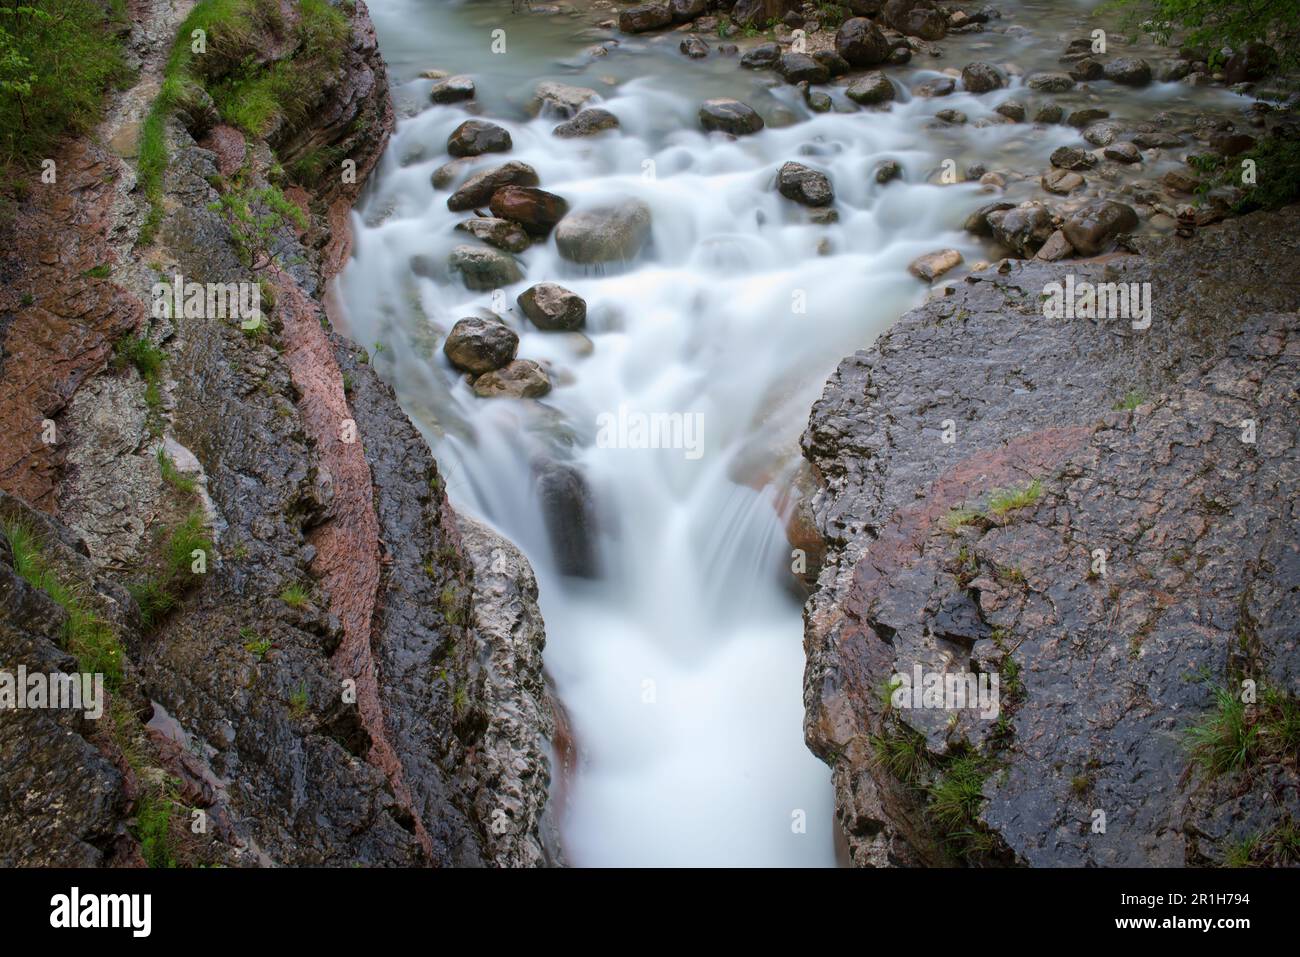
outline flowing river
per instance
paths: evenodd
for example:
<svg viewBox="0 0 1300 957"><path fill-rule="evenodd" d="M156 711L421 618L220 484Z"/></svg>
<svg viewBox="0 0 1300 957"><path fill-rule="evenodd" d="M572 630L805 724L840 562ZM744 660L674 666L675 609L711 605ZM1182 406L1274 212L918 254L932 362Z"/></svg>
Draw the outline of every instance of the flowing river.
<svg viewBox="0 0 1300 957"><path fill-rule="evenodd" d="M510 1L370 0L400 111L397 132L355 215L356 255L339 282L350 335L364 347L432 445L456 506L491 523L525 551L537 572L547 632L546 665L569 717L578 757L567 782L555 767L552 786L567 860L576 865L832 865L836 863L830 771L803 744L801 597L794 588L785 522L807 413L840 358L866 345L926 292L905 268L919 254L955 247L969 263L993 257L960 227L969 211L994 199L1043 198L1036 179L1055 146L1084 144L1069 126L935 124L938 109L962 109L973 122L1005 99L1033 100L1014 77L1010 89L929 99L902 93L890 111L847 111L841 87L829 87L838 109L813 114L796 88L715 52L697 62L678 53L679 32L631 38L593 25L610 11L513 12ZM430 175L446 161L447 136L471 114L507 128L514 148L479 158L475 172L515 159L535 167L543 187L582 210L636 198L652 212L652 241L639 259L618 269L586 269L560 258L552 238L518 256L526 277L500 294L471 292L447 271L413 269L413 260L440 263L469 238ZM495 314L520 334L519 356L543 363L555 388L541 400L479 399L440 351L443 336L460 317ZM1006 20L1033 30L948 38L940 66L959 68L972 59L1052 70L1066 41L1095 27L1082 3L1003 3ZM527 107L541 79L595 89L621 128L592 137L555 138L556 115L533 117ZM698 428L698 446L641 450L601 440L599 424L623 413L674 413ZM586 333L541 332L522 317L515 296L544 280L571 288L589 304ZM820 225L771 187L778 166L799 159L826 171L835 185L838 222ZM702 100L717 95L741 98L768 119L764 132L732 141L702 133L696 115ZM1228 93L1157 83L1108 106L1126 116L1232 98ZM429 105L430 68L474 76L478 107ZM993 196L973 180L944 185L945 159L957 169L1030 170ZM914 63L888 73L904 88L939 74ZM903 180L880 186L873 171L885 159L902 164ZM1055 96L1068 109L1095 103L1095 93ZM615 36L620 42L593 56L592 47Z"/></svg>

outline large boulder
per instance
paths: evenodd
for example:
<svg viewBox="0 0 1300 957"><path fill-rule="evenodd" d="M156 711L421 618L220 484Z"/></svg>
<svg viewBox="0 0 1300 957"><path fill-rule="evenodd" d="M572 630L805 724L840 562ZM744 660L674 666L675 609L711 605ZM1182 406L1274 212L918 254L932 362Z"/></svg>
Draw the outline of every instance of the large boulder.
<svg viewBox="0 0 1300 957"><path fill-rule="evenodd" d="M833 185L825 173L815 170L796 162L787 162L779 168L776 178L776 186L781 195L795 202L812 207L828 206L834 201Z"/></svg>
<svg viewBox="0 0 1300 957"><path fill-rule="evenodd" d="M947 31L947 17L929 0L888 0L883 9L882 18L886 24L901 33L931 41L943 39Z"/></svg>
<svg viewBox="0 0 1300 957"><path fill-rule="evenodd" d="M711 132L719 131L738 136L756 133L763 129L764 122L759 114L746 104L730 98L718 98L705 101L700 108L699 115L700 123L705 130Z"/></svg>
<svg viewBox="0 0 1300 957"><path fill-rule="evenodd" d="M533 360L517 359L498 369L479 376L472 382L472 389L479 397L539 398L550 392L551 384L546 372Z"/></svg>
<svg viewBox="0 0 1300 957"><path fill-rule="evenodd" d="M456 368L474 375L480 375L503 367L515 358L520 343L516 333L499 320L476 317L468 317L460 320L454 325L444 344L444 352L449 360Z"/></svg>
<svg viewBox="0 0 1300 957"><path fill-rule="evenodd" d="M575 331L584 329L587 311L586 302L575 293L554 283L545 282L535 285L526 290L517 298L517 302L524 314L536 327L545 331Z"/></svg>
<svg viewBox="0 0 1300 957"><path fill-rule="evenodd" d="M825 65L806 53L786 53L779 60L776 66L777 72L789 83L807 82L812 83L825 83L830 77L830 71Z"/></svg>
<svg viewBox="0 0 1300 957"><path fill-rule="evenodd" d="M507 186L536 187L540 181L534 168L523 162L511 161L501 166L472 175L447 199L447 207L453 211L466 211L487 205L497 191Z"/></svg>
<svg viewBox="0 0 1300 957"><path fill-rule="evenodd" d="M459 125L451 134L447 143L447 153L458 158L478 156L490 152L503 152L511 149L512 141L509 132L495 124L480 119L470 119Z"/></svg>
<svg viewBox="0 0 1300 957"><path fill-rule="evenodd" d="M852 67L861 68L874 66L884 63L889 58L891 51L890 43L875 24L864 18L855 17L847 20L841 25L836 34L835 43L836 52Z"/></svg>
<svg viewBox="0 0 1300 957"><path fill-rule="evenodd" d="M657 2L643 3L625 9L620 12L618 18L619 29L625 33L641 33L665 27L672 23L672 12L668 3L661 0Z"/></svg>
<svg viewBox="0 0 1300 957"><path fill-rule="evenodd" d="M459 273L466 288L477 291L487 291L510 285L523 279L523 272L518 262L505 252L485 246L461 245L453 249L449 258L449 264L452 270Z"/></svg>
<svg viewBox="0 0 1300 957"><path fill-rule="evenodd" d="M457 102L472 99L475 94L475 85L469 76L459 75L440 80L435 83L430 92L430 99L433 103L442 104Z"/></svg>
<svg viewBox="0 0 1300 957"><path fill-rule="evenodd" d="M1225 80L1230 84L1263 79L1275 68L1277 60L1274 50L1266 44L1255 40L1244 44L1229 58L1224 67Z"/></svg>
<svg viewBox="0 0 1300 957"><path fill-rule="evenodd" d="M708 10L709 0L670 0L669 6L672 19L674 23L683 23L691 21L705 14Z"/></svg>
<svg viewBox="0 0 1300 957"><path fill-rule="evenodd" d="M556 244L560 255L569 261L584 264L630 261L638 255L650 237L651 215L649 207L637 200L629 200L616 205L571 213L562 220L556 230Z"/></svg>
<svg viewBox="0 0 1300 957"><path fill-rule="evenodd" d="M765 26L775 20L781 20L787 13L798 8L798 0L737 0L731 10L731 19L740 26Z"/></svg>
<svg viewBox="0 0 1300 957"><path fill-rule="evenodd" d="M1076 251L1085 256L1096 255L1104 250L1116 236L1130 232L1136 228L1139 221L1136 212L1126 204L1111 200L1104 200L1079 209L1071 214L1062 225L1062 232Z"/></svg>
<svg viewBox="0 0 1300 957"><path fill-rule="evenodd" d="M991 211L985 218L994 238L1022 258L1032 257L1056 229L1050 210L1037 202L1029 202L1009 209Z"/></svg>
<svg viewBox="0 0 1300 957"><path fill-rule="evenodd" d="M495 216L517 222L532 236L546 236L567 213L569 204L562 197L535 187L524 187L511 185L495 191L490 201L490 209Z"/></svg>
<svg viewBox="0 0 1300 957"><path fill-rule="evenodd" d="M882 71L871 71L853 80L846 90L846 97L862 105L875 105L894 100L896 96L896 90L891 80Z"/></svg>

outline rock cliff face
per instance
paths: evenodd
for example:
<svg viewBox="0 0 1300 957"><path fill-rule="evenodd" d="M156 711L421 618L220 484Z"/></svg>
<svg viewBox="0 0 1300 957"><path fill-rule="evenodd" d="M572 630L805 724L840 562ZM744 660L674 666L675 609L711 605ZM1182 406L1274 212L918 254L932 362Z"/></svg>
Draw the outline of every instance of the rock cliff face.
<svg viewBox="0 0 1300 957"><path fill-rule="evenodd" d="M812 413L803 448L825 483L813 506L830 551L817 591L806 607L805 737L833 769L839 818L855 864L1171 865L1221 863L1234 847L1267 848L1277 828L1300 816L1294 723L1300 668L1294 624L1300 609L1300 516L1296 509L1300 290L1288 280L1297 252L1295 207L1206 229L1192 239L1151 242L1140 254L1064 265L1017 263L979 273L904 317L869 349L844 359ZM986 721L970 710L910 709L892 699L891 681L919 666L926 672L999 675L1001 712ZM1077 282L1150 283L1153 322L1044 316L1045 291L1069 275ZM1242 744L1247 759L1215 761L1213 749L1189 747L1188 728L1200 724L1220 745ZM1259 698L1235 711L1243 688Z"/></svg>
<svg viewBox="0 0 1300 957"><path fill-rule="evenodd" d="M5 407L26 442L1 463L0 518L9 534L30 539L0 550L0 663L42 671L78 669L60 618L93 608L123 652L113 726L60 712L19 712L22 722L0 721L6 745L0 772L0 863L23 864L222 863L236 865L536 865L559 862L558 843L544 821L553 717L540 666L544 636L531 569L512 545L452 512L430 451L358 347L329 331L325 286L347 257L347 210L387 141L394 117L367 7L359 2L338 6L348 16L349 43L309 122L251 139L195 107L168 117L163 224L153 245L130 250L143 218L133 167L118 156L101 159L122 186L94 221L54 223L45 205L26 208L23 223L38 233L43 217L63 250L94 242L128 252L81 302L99 337L33 338L26 312L4 327L4 374L75 367L44 390L60 399ZM242 329L238 317L160 316L150 300L151 284L178 273L195 283L259 283L265 320L261 328ZM273 220L263 265L229 214L230 199L264 196L275 189L301 209ZM114 342L129 333L147 345L157 362L107 364ZM72 596L59 604L23 565L31 548ZM282 170L310 155L328 155L329 165L287 180ZM154 18L175 14L146 9L137 37L172 36ZM167 560L183 542L197 547L203 568ZM167 48L142 44L145 79ZM58 429L53 447L41 442L40 421L50 416Z"/></svg>

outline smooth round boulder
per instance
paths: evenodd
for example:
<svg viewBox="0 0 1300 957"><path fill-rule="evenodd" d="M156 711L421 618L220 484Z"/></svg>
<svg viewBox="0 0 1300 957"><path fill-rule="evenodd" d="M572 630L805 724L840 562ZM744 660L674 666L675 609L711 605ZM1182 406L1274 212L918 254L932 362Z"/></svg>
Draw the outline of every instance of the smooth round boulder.
<svg viewBox="0 0 1300 957"><path fill-rule="evenodd" d="M778 61L776 67L777 72L789 83L807 82L812 83L825 83L830 77L829 69L823 64L811 56L803 53L786 53Z"/></svg>
<svg viewBox="0 0 1300 957"><path fill-rule="evenodd" d="M617 205L574 212L565 217L558 225L555 236L558 253L565 259L580 264L593 264L630 261L638 255L650 237L651 215L649 207L637 200L630 200Z"/></svg>
<svg viewBox="0 0 1300 957"><path fill-rule="evenodd" d="M698 36L690 36L679 43L679 49L681 53L692 59L699 59L707 57L710 50L708 43Z"/></svg>
<svg viewBox="0 0 1300 957"><path fill-rule="evenodd" d="M459 125L451 134L447 143L447 151L450 155L460 158L477 156L491 152L503 152L511 149L512 141L509 132L500 126L483 120L471 119Z"/></svg>
<svg viewBox="0 0 1300 957"><path fill-rule="evenodd" d="M485 398L501 397L518 398L539 398L551 392L551 384L548 376L538 363L525 359L516 359L501 368L478 376L472 383L472 388L476 395Z"/></svg>
<svg viewBox="0 0 1300 957"><path fill-rule="evenodd" d="M1090 169L1096 165L1096 158L1087 152L1068 146L1062 146L1055 150L1050 156L1049 160L1052 166L1062 169L1078 171Z"/></svg>
<svg viewBox="0 0 1300 957"><path fill-rule="evenodd" d="M1138 163L1142 159L1140 151L1132 142L1119 142L1106 147L1103 151L1103 156L1113 161L1128 164Z"/></svg>
<svg viewBox="0 0 1300 957"><path fill-rule="evenodd" d="M978 94L1001 88L1006 85L1006 78L1000 70L987 62L973 62L965 67L962 72L962 82L966 91Z"/></svg>
<svg viewBox="0 0 1300 957"><path fill-rule="evenodd" d="M1053 169L1043 175L1040 179L1040 183L1044 190L1059 195L1067 195L1085 185L1085 178L1073 171L1062 169Z"/></svg>
<svg viewBox="0 0 1300 957"><path fill-rule="evenodd" d="M516 333L503 323L497 320L475 317L462 318L453 326L444 344L444 353L456 368L474 375L480 375L504 367L515 358L519 344L519 339Z"/></svg>
<svg viewBox="0 0 1300 957"><path fill-rule="evenodd" d="M1150 83L1152 74L1151 67L1144 59L1132 57L1121 57L1110 61L1104 65L1104 78L1128 86L1144 86Z"/></svg>
<svg viewBox="0 0 1300 957"><path fill-rule="evenodd" d="M1104 66L1102 62L1090 57L1084 57L1073 64L1069 71L1070 76L1078 82L1090 82L1104 78Z"/></svg>
<svg viewBox="0 0 1300 957"><path fill-rule="evenodd" d="M831 77L841 76L849 72L851 68L850 64L838 53L834 50L829 49L817 50L812 54L813 58L826 67Z"/></svg>
<svg viewBox="0 0 1300 957"><path fill-rule="evenodd" d="M783 54L781 48L776 42L768 42L759 45L741 55L740 66L750 69L768 69L774 67L778 62Z"/></svg>
<svg viewBox="0 0 1300 957"><path fill-rule="evenodd" d="M753 134L763 129L764 123L760 115L745 103L729 98L718 98L705 101L700 108L699 117L702 127L708 132L724 132L736 136Z"/></svg>
<svg viewBox="0 0 1300 957"><path fill-rule="evenodd" d="M494 216L518 223L532 236L546 236L568 212L568 203L560 196L537 188L511 185L499 189L492 195L489 206Z"/></svg>
<svg viewBox="0 0 1300 957"><path fill-rule="evenodd" d="M819 207L831 205L834 199L833 187L828 177L823 173L796 162L787 162L779 168L776 178L776 186L781 195L793 201L809 207Z"/></svg>
<svg viewBox="0 0 1300 957"><path fill-rule="evenodd" d="M1022 258L1031 258L1056 229L1050 211L1040 203L1030 202L1008 209L991 211L985 218L994 238Z"/></svg>
<svg viewBox="0 0 1300 957"><path fill-rule="evenodd" d="M443 79L435 83L431 89L430 94L430 101L437 104L453 103L471 99L475 96L475 86L470 76L459 75Z"/></svg>
<svg viewBox="0 0 1300 957"><path fill-rule="evenodd" d="M497 191L508 186L535 187L540 181L535 169L529 165L518 161L511 161L501 166L472 175L448 198L447 205L450 210L458 212L471 210L488 204Z"/></svg>
<svg viewBox="0 0 1300 957"><path fill-rule="evenodd" d="M466 288L475 291L486 291L510 285L522 279L524 274L517 261L505 252L484 246L460 245L453 249L449 258L449 264L453 272L459 272Z"/></svg>
<svg viewBox="0 0 1300 957"><path fill-rule="evenodd" d="M1029 75L1024 82L1027 87L1038 92L1053 93L1065 92L1075 87L1075 80L1066 73L1056 72L1040 72Z"/></svg>
<svg viewBox="0 0 1300 957"><path fill-rule="evenodd" d="M1052 124L1056 124L1061 122L1064 116L1064 110L1060 105L1053 103L1042 104L1034 116L1034 123Z"/></svg>
<svg viewBox="0 0 1300 957"><path fill-rule="evenodd" d="M580 111L571 119L558 125L553 129L552 134L561 138L572 138L595 135L606 130L619 128L619 120L613 113L601 108L588 108Z"/></svg>
<svg viewBox="0 0 1300 957"><path fill-rule="evenodd" d="M585 326L587 307L585 301L575 293L555 283L546 282L535 285L526 290L517 298L517 302L524 314L536 327L545 331L559 331L568 332L582 330Z"/></svg>
<svg viewBox="0 0 1300 957"><path fill-rule="evenodd" d="M1083 138L1093 146L1102 147L1108 146L1117 140L1124 129L1124 125L1118 121L1102 120L1088 126L1082 133Z"/></svg>
<svg viewBox="0 0 1300 957"><path fill-rule="evenodd" d="M619 13L618 23L621 32L634 34L654 30L669 25L672 21L671 7L665 1L639 4L625 9Z"/></svg>
<svg viewBox="0 0 1300 957"><path fill-rule="evenodd" d="M1138 226L1139 219L1136 212L1128 205L1111 200L1104 200L1081 208L1067 217L1061 228L1066 238L1074 249L1084 256L1098 255L1116 236L1130 232Z"/></svg>
<svg viewBox="0 0 1300 957"><path fill-rule="evenodd" d="M882 18L886 24L901 33L931 41L943 39L947 32L948 18L929 0L890 0L885 5L882 12Z"/></svg>
<svg viewBox="0 0 1300 957"><path fill-rule="evenodd" d="M883 63L889 58L891 50L890 44L878 27L867 18L855 17L847 20L839 27L835 39L835 50L850 66L858 68L872 67Z"/></svg>
<svg viewBox="0 0 1300 957"><path fill-rule="evenodd" d="M1069 114L1066 121L1068 125L1081 129L1088 126L1096 121L1109 118L1110 114L1107 110L1096 108L1085 108L1073 111Z"/></svg>
<svg viewBox="0 0 1300 957"><path fill-rule="evenodd" d="M1015 122L1023 122L1026 117L1026 108L1022 102L1015 100L1008 100L1000 104L995 109L995 113L1003 116Z"/></svg>
<svg viewBox="0 0 1300 957"><path fill-rule="evenodd" d="M703 15L708 11L709 0L670 0L669 7L673 23L686 23Z"/></svg>
<svg viewBox="0 0 1300 957"><path fill-rule="evenodd" d="M980 207L971 213L965 221L963 227L965 231L978 236L989 237L993 236L993 229L987 219L991 213L1015 209L1015 204L1004 201L997 201Z"/></svg>
<svg viewBox="0 0 1300 957"><path fill-rule="evenodd" d="M915 95L927 98L935 98L947 96L953 93L955 89L955 82L953 78L946 76L940 76L920 82L912 91Z"/></svg>
<svg viewBox="0 0 1300 957"><path fill-rule="evenodd" d="M871 71L853 80L846 90L846 97L862 105L871 106L894 100L896 96L896 90L891 80L882 71Z"/></svg>

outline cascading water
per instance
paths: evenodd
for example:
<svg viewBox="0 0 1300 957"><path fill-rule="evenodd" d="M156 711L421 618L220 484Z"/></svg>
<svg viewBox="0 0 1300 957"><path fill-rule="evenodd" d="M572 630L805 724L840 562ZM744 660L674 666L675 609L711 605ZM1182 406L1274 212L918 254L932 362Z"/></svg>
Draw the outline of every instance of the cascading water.
<svg viewBox="0 0 1300 957"><path fill-rule="evenodd" d="M771 85L723 58L689 62L669 43L628 40L609 56L584 55L571 18L512 16L507 2L451 5L375 0L370 6L396 79L432 66L476 76L483 116L511 132L513 149L481 158L474 170L520 159L577 212L635 198L651 210L652 243L637 260L618 269L586 270L559 257L553 238L519 255L526 278L497 294L469 292L444 265L453 247L471 241L431 180L451 131L468 116L461 106L423 106L429 82L412 78L399 92L420 108L402 121L355 219L356 255L340 282L351 336L366 347L432 445L457 507L486 519L523 548L537 571L548 635L545 661L571 721L580 756L560 810L566 857L575 864L834 864L830 773L802 744L802 626L780 501L798 460L797 442L811 406L839 357L865 346L923 293L905 266L918 255L949 246L976 260L983 251L959 228L966 212L991 198L974 183L937 186L941 163L1042 156L1078 135L1067 127L992 126L935 129L927 124L940 106L984 117L1016 87L979 98L959 93L936 102L904 96L890 111L809 113L795 87ZM546 366L555 389L541 400L479 399L439 351L443 336L460 317L496 314L520 335L519 356ZM530 117L524 106L542 78L596 88L621 128L590 139L553 137L556 116ZM617 448L600 438L601 416L673 413L700 427L698 448ZM543 280L558 282L588 302L586 333L541 332L524 319L514 297ZM784 161L801 159L826 171L835 185L838 222L821 226L771 187ZM733 141L701 133L696 115L701 99L736 95L769 116L765 132ZM885 158L902 163L905 180L881 187L872 173ZM1028 56L1030 40L998 37L996 60ZM489 52L498 28L505 28L506 53Z"/></svg>

